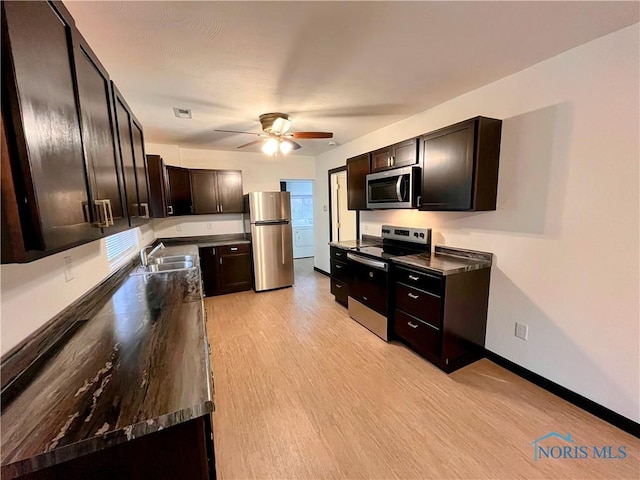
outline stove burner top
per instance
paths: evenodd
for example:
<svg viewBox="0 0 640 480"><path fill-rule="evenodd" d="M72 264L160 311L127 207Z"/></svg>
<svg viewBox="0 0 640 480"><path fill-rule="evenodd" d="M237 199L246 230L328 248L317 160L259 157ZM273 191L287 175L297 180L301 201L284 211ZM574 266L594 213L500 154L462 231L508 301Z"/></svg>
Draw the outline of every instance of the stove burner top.
<svg viewBox="0 0 640 480"><path fill-rule="evenodd" d="M373 258L384 260L390 259L394 257L414 254L419 253L424 253L424 249L419 249L409 248L405 246L393 245L385 245L382 247L376 247L372 246L366 247L360 247L353 250L354 251Z"/></svg>

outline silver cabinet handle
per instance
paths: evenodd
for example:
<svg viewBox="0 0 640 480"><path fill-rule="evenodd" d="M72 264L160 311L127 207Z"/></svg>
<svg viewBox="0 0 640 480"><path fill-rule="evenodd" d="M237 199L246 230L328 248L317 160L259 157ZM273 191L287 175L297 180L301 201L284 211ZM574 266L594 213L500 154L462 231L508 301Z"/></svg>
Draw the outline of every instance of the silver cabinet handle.
<svg viewBox="0 0 640 480"><path fill-rule="evenodd" d="M411 280L417 281L420 278L417 276L410 275L407 277Z"/></svg>
<svg viewBox="0 0 640 480"><path fill-rule="evenodd" d="M108 210L109 214L109 218L110 226L114 226L114 221L112 208L111 203L109 199L108 199L106 200L105 200Z"/></svg>
<svg viewBox="0 0 640 480"><path fill-rule="evenodd" d="M409 321L408 323L408 327L409 326L415 329L419 327L418 326L417 324L413 324L413 323Z"/></svg>
<svg viewBox="0 0 640 480"><path fill-rule="evenodd" d="M216 251L215 247L213 248L212 249L212 254L215 255L216 255Z"/></svg>
<svg viewBox="0 0 640 480"><path fill-rule="evenodd" d="M173 213L173 208L172 206L168 206L167 209L167 211L169 215L173 215L174 211Z"/></svg>
<svg viewBox="0 0 640 480"><path fill-rule="evenodd" d="M363 299L366 301L368 301L368 298L365 296L363 296Z"/></svg>
<svg viewBox="0 0 640 480"><path fill-rule="evenodd" d="M337 269L341 269L344 267L340 265L335 265L335 268Z"/></svg>
<svg viewBox="0 0 640 480"><path fill-rule="evenodd" d="M340 289L344 286L338 284L335 284L336 288Z"/></svg>
<svg viewBox="0 0 640 480"><path fill-rule="evenodd" d="M219 208L221 213L223 213L223 207L220 203Z"/></svg>
<svg viewBox="0 0 640 480"><path fill-rule="evenodd" d="M238 249L238 247L231 247L230 250L233 251L237 251Z"/></svg>
<svg viewBox="0 0 640 480"><path fill-rule="evenodd" d="M144 210L144 215L142 215L142 218L147 219L151 218L150 217L149 214L149 210L148 203L142 203L140 204Z"/></svg>
<svg viewBox="0 0 640 480"><path fill-rule="evenodd" d="M343 253L337 252L335 252L335 256L341 256L339 257L343 256Z"/></svg>
<svg viewBox="0 0 640 480"><path fill-rule="evenodd" d="M408 296L413 299L418 299L419 297L419 295L411 294L413 293L408 293Z"/></svg>
<svg viewBox="0 0 640 480"><path fill-rule="evenodd" d="M219 259L219 263L221 266L223 262L223 258L221 256Z"/></svg>
<svg viewBox="0 0 640 480"><path fill-rule="evenodd" d="M110 226L109 225L108 212L105 200L95 200L94 205L102 209L101 215L98 215L98 212L95 214L104 221L98 221L94 222L94 227L101 228Z"/></svg>

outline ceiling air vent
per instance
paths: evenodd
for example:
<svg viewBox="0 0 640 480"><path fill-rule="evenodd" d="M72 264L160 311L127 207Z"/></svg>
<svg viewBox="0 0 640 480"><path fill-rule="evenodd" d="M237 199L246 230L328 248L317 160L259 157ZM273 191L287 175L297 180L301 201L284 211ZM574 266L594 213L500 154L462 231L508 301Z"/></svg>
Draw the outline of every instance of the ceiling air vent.
<svg viewBox="0 0 640 480"><path fill-rule="evenodd" d="M173 109L175 117L180 118L190 119L192 118L192 114L191 109L187 109L179 108L174 107Z"/></svg>

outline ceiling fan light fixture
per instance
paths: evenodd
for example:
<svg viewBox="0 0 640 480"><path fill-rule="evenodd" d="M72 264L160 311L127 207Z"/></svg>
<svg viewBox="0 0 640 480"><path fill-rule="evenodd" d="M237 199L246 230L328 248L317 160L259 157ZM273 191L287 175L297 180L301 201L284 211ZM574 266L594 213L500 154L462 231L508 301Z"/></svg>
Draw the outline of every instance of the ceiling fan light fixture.
<svg viewBox="0 0 640 480"><path fill-rule="evenodd" d="M269 138L268 140L263 143L262 149L263 153L267 154L272 156L275 155L278 150L279 146L279 141L275 138Z"/></svg>
<svg viewBox="0 0 640 480"><path fill-rule="evenodd" d="M291 121L282 117L277 117L273 122L271 129L272 132L280 135L286 133L289 129L291 125Z"/></svg>
<svg viewBox="0 0 640 480"><path fill-rule="evenodd" d="M286 155L292 151L293 147L293 146L290 142L285 140L281 140L279 144L279 150L281 154Z"/></svg>

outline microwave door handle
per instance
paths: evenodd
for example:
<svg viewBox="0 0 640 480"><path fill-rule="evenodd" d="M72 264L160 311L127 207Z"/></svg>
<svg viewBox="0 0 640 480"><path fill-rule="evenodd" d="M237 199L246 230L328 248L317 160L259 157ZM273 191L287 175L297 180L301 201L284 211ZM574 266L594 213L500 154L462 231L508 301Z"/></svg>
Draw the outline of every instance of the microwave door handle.
<svg viewBox="0 0 640 480"><path fill-rule="evenodd" d="M396 184L396 192L398 201L401 202L403 201L402 194L402 185L403 175L398 175L398 178Z"/></svg>

